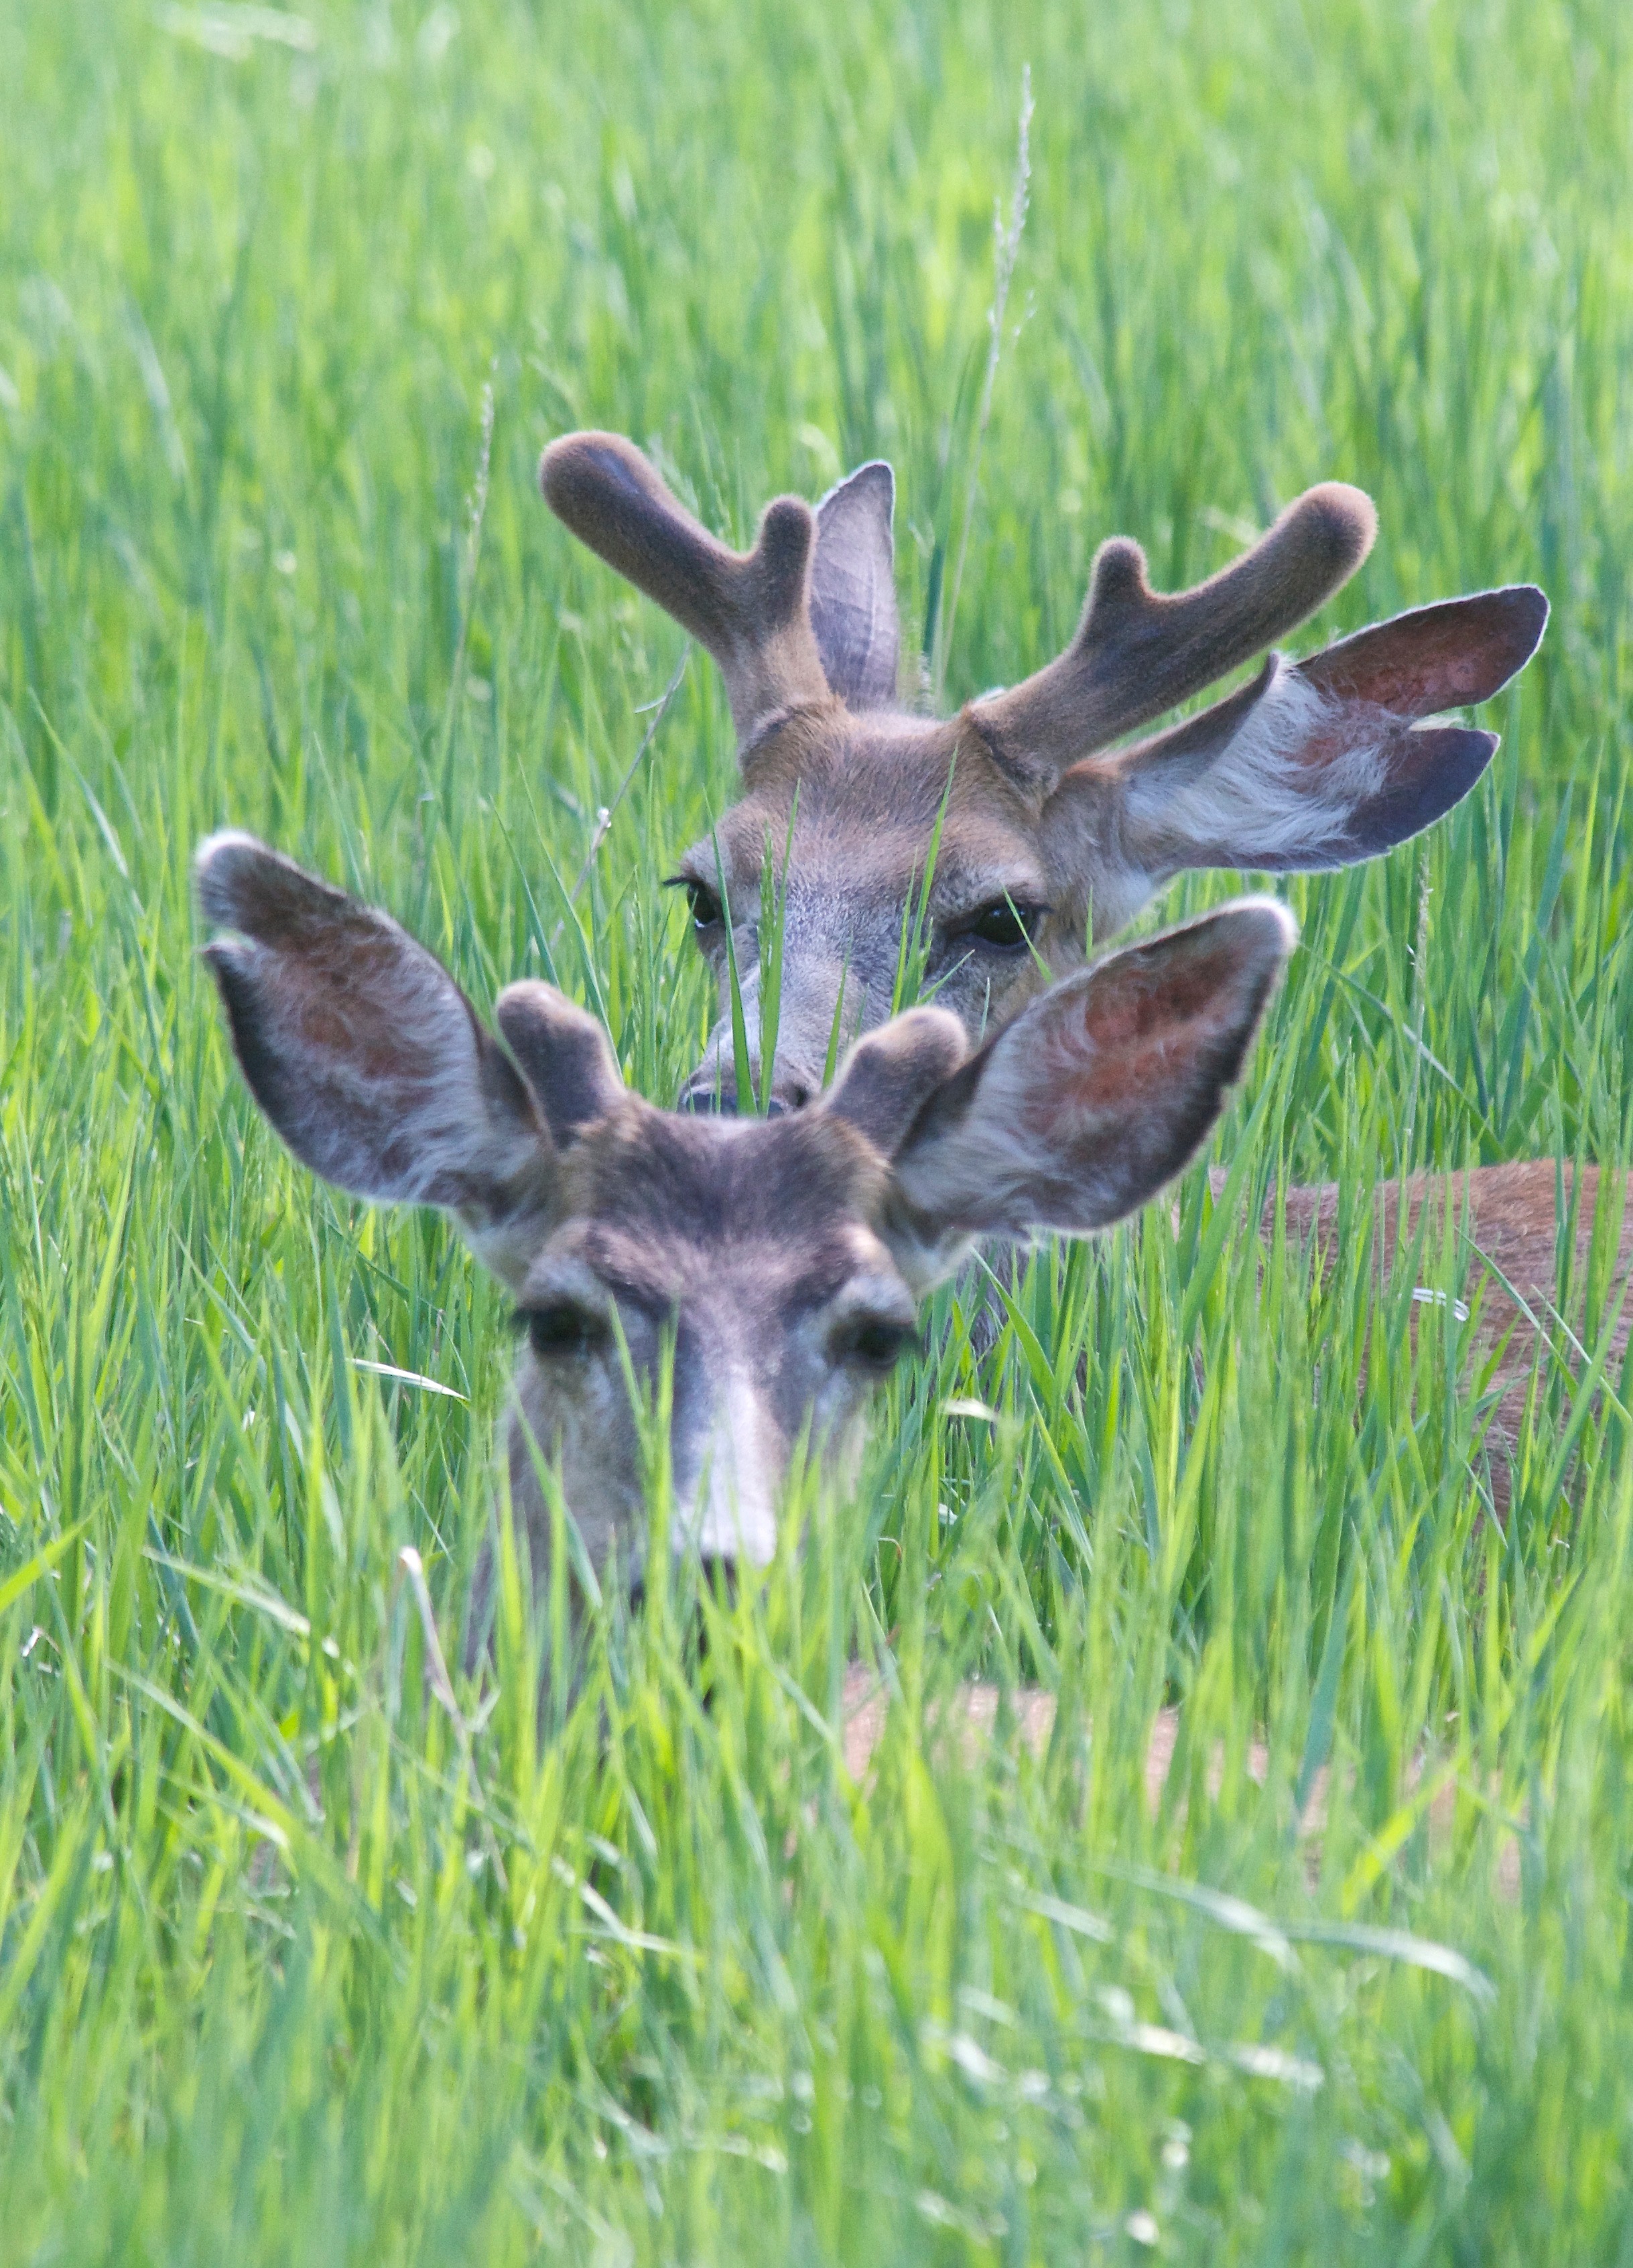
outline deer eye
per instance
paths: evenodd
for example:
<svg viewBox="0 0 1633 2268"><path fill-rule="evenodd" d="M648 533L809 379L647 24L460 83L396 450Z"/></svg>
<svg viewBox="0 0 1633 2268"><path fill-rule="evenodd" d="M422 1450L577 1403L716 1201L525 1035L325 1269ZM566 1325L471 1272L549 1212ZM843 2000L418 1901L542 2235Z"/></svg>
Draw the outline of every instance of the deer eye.
<svg viewBox="0 0 1633 2268"><path fill-rule="evenodd" d="M575 1301L561 1300L535 1309L519 1311L518 1322L526 1326L532 1351L541 1360L556 1360L588 1353L605 1342L608 1335L606 1319Z"/></svg>
<svg viewBox="0 0 1633 2268"><path fill-rule="evenodd" d="M719 895L709 886L687 877L682 884L687 893L691 917L695 928L701 932L715 926L723 919L723 909Z"/></svg>
<svg viewBox="0 0 1633 2268"><path fill-rule="evenodd" d="M1000 951L1014 951L1026 947L1048 911L1047 908L1026 902L1014 903L1006 897L981 909L962 926L961 934Z"/></svg>
<svg viewBox="0 0 1633 2268"><path fill-rule="evenodd" d="M680 888L685 891L695 931L701 934L713 928L723 920L724 909L719 892L689 874L678 873L666 878L661 885L665 889Z"/></svg>
<svg viewBox="0 0 1633 2268"><path fill-rule="evenodd" d="M848 1322L835 1333L832 1349L837 1358L883 1376L894 1367L916 1336L911 1327L885 1316L863 1316Z"/></svg>

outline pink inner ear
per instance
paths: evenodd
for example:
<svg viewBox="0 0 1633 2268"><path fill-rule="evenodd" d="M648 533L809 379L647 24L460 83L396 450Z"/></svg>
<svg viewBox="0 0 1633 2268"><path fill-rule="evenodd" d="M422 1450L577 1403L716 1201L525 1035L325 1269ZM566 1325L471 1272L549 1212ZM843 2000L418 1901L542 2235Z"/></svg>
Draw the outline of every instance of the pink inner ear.
<svg viewBox="0 0 1633 2268"><path fill-rule="evenodd" d="M1103 980L1071 1005L1070 1015L1049 1035L1050 1066L1031 1080L1030 1105L1039 1124L1052 1130L1085 1116L1123 1109L1151 1096L1197 1044L1240 1018L1240 952L1200 940L1182 954L1170 949L1159 964L1120 970L1114 984Z"/></svg>
<svg viewBox="0 0 1633 2268"><path fill-rule="evenodd" d="M1534 650L1548 616L1543 594L1526 585L1430 605L1363 631L1300 663L1299 673L1315 689L1334 699L1378 707L1413 719L1488 700L1521 667Z"/></svg>
<svg viewBox="0 0 1633 2268"><path fill-rule="evenodd" d="M395 939L354 931L320 951L288 959L280 971L283 998L268 1005L302 1046L316 1051L328 1065L344 1064L349 1077L367 1083L434 1076L438 1060L410 1012L416 1005L411 971L404 971ZM383 1005L407 980L408 989L394 1003L395 1014Z"/></svg>

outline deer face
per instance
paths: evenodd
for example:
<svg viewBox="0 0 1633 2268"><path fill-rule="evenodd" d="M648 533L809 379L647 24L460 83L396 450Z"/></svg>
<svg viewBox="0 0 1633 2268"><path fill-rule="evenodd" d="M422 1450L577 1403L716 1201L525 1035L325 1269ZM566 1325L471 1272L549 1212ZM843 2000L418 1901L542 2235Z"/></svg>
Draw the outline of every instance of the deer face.
<svg viewBox="0 0 1633 2268"><path fill-rule="evenodd" d="M284 1143L320 1175L356 1195L441 1207L513 1293L524 1330L511 1432L511 1479L537 1576L547 1570L552 1530L541 1473L554 1466L592 1560L638 1574L648 1533L641 1412L668 1378L673 1553L762 1566L776 1548L777 1495L799 1444L835 1462L853 1446L866 1396L912 1340L917 1300L980 1234L1046 1227L1082 1234L1133 1211L1186 1163L1214 1122L1293 939L1284 910L1251 899L1109 959L1047 991L973 1057L958 1019L936 1007L911 1010L853 1048L830 1092L806 1110L759 1122L666 1114L627 1093L601 1028L547 985L523 983L500 995L492 1035L444 968L385 915L353 902L244 836L207 843L197 870L204 914L230 935L207 947L246 1079Z"/></svg>
<svg viewBox="0 0 1633 2268"><path fill-rule="evenodd" d="M797 1447L806 1444L832 1465L846 1465L860 1439L857 1421L872 1388L892 1370L915 1332L916 1300L881 1232L886 1174L873 1148L841 1118L818 1112L795 1122L711 1124L674 1116L624 1095L564 1158L559 1216L517 1285L518 1317L527 1333L517 1374L518 1419L511 1449L516 1502L536 1503L538 1450L559 1462L563 1491L596 1565L618 1544L623 1565L638 1576L648 1527L639 1433L629 1388L649 1405L667 1374L673 1550L709 1562L765 1565L776 1551L777 1498Z"/></svg>
<svg viewBox="0 0 1633 2268"><path fill-rule="evenodd" d="M1273 654L1257 677L1203 713L1143 741L1124 737L1252 658L1317 608L1365 557L1375 524L1369 500L1338 483L1309 490L1248 553L1209 582L1175 597L1152 593L1138 546L1118 538L1100 548L1080 627L1069 650L1025 682L940 722L900 711L889 468L867 465L812 509L786 497L767 509L754 550L734 556L689 519L628 441L589 432L553 444L541 467L545 497L572 530L682 622L721 664L739 732L745 796L679 864L699 944L722 983L722 1020L681 1101L695 1109L731 1104L735 1089L725 933L729 919L756 1088L762 1041L758 921L768 860L784 906L772 1107L798 1108L818 1092L836 1041L883 1021L898 994L905 945L922 993L956 1015L972 1045L1123 924L1167 881L1188 866L1319 871L1375 856L1439 817L1479 778L1497 743L1491 733L1418 721L1488 699L1530 658L1547 620L1543 594L1524 585L1429 607L1362 632L1292 667Z"/></svg>
<svg viewBox="0 0 1633 2268"><path fill-rule="evenodd" d="M761 1053L760 921L762 874L769 861L781 902L782 938L772 1110L799 1108L816 1097L840 1046L890 1018L905 960L917 974L917 993L956 1015L971 1046L1042 988L1044 960L1064 970L1081 959L1082 936L1051 902L1059 891L1031 809L972 735L960 745L955 727L928 733L913 718L852 718L842 711L813 726L788 725L754 766L749 791L708 839L681 858L677 879L688 893L695 939L721 985L722 1018L681 1099L683 1108L732 1108L735 1086L726 931L729 914L750 1060L757 1078Z"/></svg>

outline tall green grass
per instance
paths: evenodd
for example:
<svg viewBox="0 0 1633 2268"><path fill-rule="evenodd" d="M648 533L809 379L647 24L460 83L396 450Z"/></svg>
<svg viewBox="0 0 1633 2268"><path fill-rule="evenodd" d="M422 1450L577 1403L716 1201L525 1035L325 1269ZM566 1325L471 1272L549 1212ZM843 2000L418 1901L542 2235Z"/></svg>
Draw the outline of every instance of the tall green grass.
<svg viewBox="0 0 1633 2268"><path fill-rule="evenodd" d="M0 2226L13 2261L944 2262L1627 2259L1633 2116L1630 1381L1581 1407L1563 1363L1543 1362L1507 1524L1488 1516L1481 1396L1456 1391L1467 1328L1411 1291L1467 1287L1455 1238L1372 1265L1365 1197L1377 1174L1533 1154L1626 1162L1632 1090L1627 666L1633 281L1625 151L1633 28L1615 0L991 9L761 4L158 8L11 0L0 99ZM600 1618L578 1685L531 1705L539 1638L511 1565L494 1687L431 1688L411 1546L451 1660L497 1485L492 1445L510 1357L500 1302L441 1225L351 1209L288 1164L237 1083L195 954L188 861L204 831L239 823L393 908L482 1000L533 969L595 1005L643 1092L672 1094L712 1015L663 873L732 795L730 718L696 655L614 808L682 640L566 541L533 491L539 445L580 422L631 432L713 525L741 537L766 495L893 457L904 618L930 653L981 454L947 666L953 698L1017 675L1064 642L1099 537L1129 529L1166 585L1210 571L1298 487L1341 475L1375 494L1383 537L1330 627L1481 584L1536 576L1556 605L1546 649L1501 708L1504 751L1468 806L1379 867L1291 887L1306 943L1218 1145L1246 1201L1211 1209L1203 1183L1092 1252L1041 1255L977 1361L963 1285L939 1297L926 1363L889 1391L855 1500L812 1506L806 1550L712 1624L702 1680L666 1611ZM1329 1281L1240 1230L1278 1174L1350 1183L1358 1209ZM1031 198L983 435L995 197L1010 195L1022 64L1032 67ZM973 1752L945 1727L959 1678L1054 1690L1056 1730L1033 1756L1010 1712ZM859 1649L899 1697L874 1768L853 1786L835 1733L842 1667ZM1179 1706L1176 1763L1153 1810L1143 1762L1159 1708ZM1174 892L1166 914L1227 893L1223 876ZM1298 1825L1326 1767L1324 1831Z"/></svg>

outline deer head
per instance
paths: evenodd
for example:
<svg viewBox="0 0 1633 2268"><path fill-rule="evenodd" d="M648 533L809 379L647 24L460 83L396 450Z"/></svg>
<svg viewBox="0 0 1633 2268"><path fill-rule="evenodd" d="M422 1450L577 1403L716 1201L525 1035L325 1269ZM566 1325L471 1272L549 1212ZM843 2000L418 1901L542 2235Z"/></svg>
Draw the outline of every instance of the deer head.
<svg viewBox="0 0 1633 2268"><path fill-rule="evenodd" d="M837 1457L852 1446L866 1395L913 1340L917 1300L979 1234L1042 1227L1084 1234L1129 1213L1183 1167L1212 1126L1295 936L1290 916L1269 901L1245 900L1069 977L968 1060L959 1020L935 1007L912 1010L859 1043L818 1106L772 1120L696 1117L658 1110L626 1089L601 1027L546 984L521 982L499 996L491 1032L443 967L385 914L357 902L245 836L226 833L203 845L196 871L203 914L228 935L206 946L241 1068L257 1101L291 1151L324 1180L363 1197L442 1208L513 1295L526 1334L517 1372L509 1447L513 1498L539 1576L550 1550L540 1462L555 1466L592 1564L612 1554L636 1578L647 1533L637 1407L670 1362L673 1551L763 1565L774 1551L777 1490L798 1444Z"/></svg>
<svg viewBox="0 0 1633 2268"><path fill-rule="evenodd" d="M1362 631L1294 666L1272 654L1256 677L1212 707L1151 738L1127 737L1287 635L1348 579L1371 548L1376 520L1367 497L1340 483L1311 489L1240 559L1178 596L1153 593L1138 545L1117 537L1100 549L1081 623L1068 651L1024 682L938 721L897 705L898 630L893 581L893 475L886 464L865 465L813 508L789 497L768 506L751 551L734 555L693 520L628 440L591 431L552 444L540 468L544 497L573 533L685 625L721 666L735 721L745 792L710 838L679 861L698 942L725 988L729 919L756 1082L760 1042L756 926L766 859L781 879L784 927L772 1109L798 1107L818 1093L834 1036L873 1027L890 1012L903 939L923 902L923 987L960 1020L970 1042L1015 1013L1053 971L1074 968L1183 868L1319 870L1374 857L1426 826L1467 792L1497 745L1491 733L1419 721L1492 696L1536 649L1548 611L1541 592L1525 585L1431 606ZM682 1104L731 1107L732 1035L724 1015Z"/></svg>

